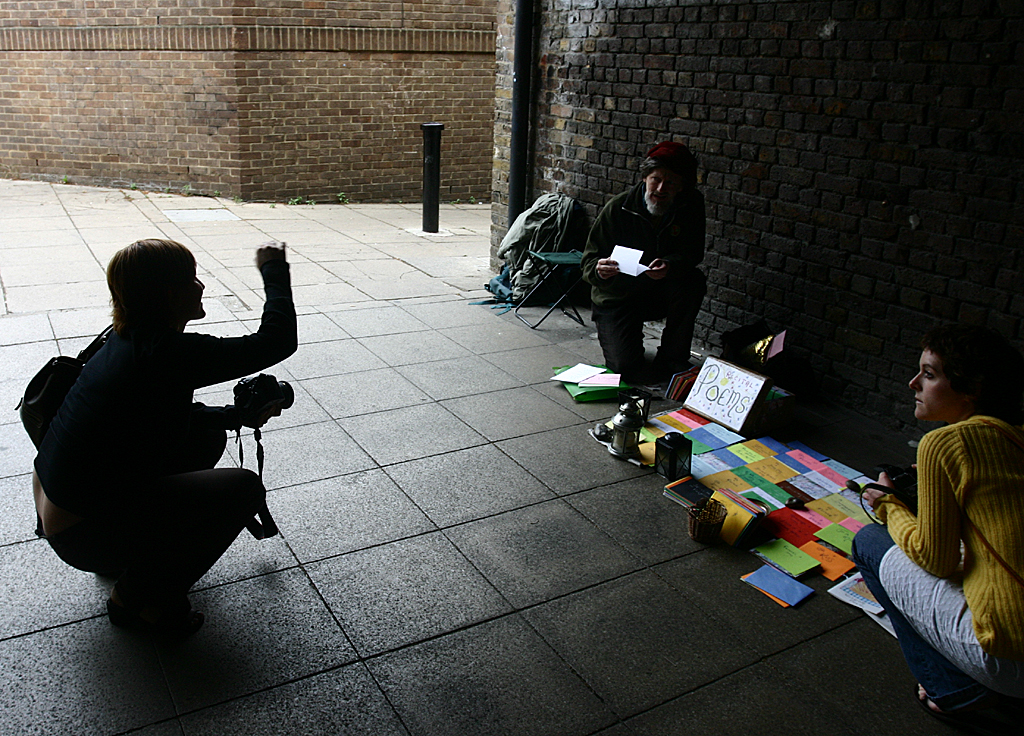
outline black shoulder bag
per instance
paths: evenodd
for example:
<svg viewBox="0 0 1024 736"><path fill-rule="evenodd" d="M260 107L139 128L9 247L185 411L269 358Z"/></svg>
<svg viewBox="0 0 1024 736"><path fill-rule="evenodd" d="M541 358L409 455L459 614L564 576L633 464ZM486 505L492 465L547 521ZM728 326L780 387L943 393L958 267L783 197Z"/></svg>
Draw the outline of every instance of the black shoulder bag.
<svg viewBox="0 0 1024 736"><path fill-rule="evenodd" d="M77 357L59 356L50 359L44 366L30 381L21 400L16 408L20 414L21 420L35 447L39 447L51 423L71 388L77 380L86 362L94 356L105 343L113 329L111 325L97 336Z"/></svg>

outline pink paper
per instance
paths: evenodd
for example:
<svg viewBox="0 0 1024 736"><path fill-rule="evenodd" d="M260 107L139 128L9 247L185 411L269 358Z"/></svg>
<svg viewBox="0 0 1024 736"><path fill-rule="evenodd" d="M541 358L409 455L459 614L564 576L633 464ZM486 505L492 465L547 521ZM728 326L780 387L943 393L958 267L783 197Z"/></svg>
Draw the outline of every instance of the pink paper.
<svg viewBox="0 0 1024 736"><path fill-rule="evenodd" d="M810 509L790 509L798 515L816 525L817 527L822 528L832 523L830 520Z"/></svg>
<svg viewBox="0 0 1024 736"><path fill-rule="evenodd" d="M792 450L786 454L803 465L824 475L823 470L829 468L823 463L815 459L801 450ZM845 479L839 484L845 486Z"/></svg>
<svg viewBox="0 0 1024 736"><path fill-rule="evenodd" d="M843 476L827 466L823 466L817 470L820 474L837 484L840 488L845 487L847 479L843 477Z"/></svg>
<svg viewBox="0 0 1024 736"><path fill-rule="evenodd" d="M851 517L847 517L847 518L837 523L855 533L865 525L861 522Z"/></svg>
<svg viewBox="0 0 1024 736"><path fill-rule="evenodd" d="M621 378L620 374L609 374L605 373L595 375L579 381L578 385L583 386L618 386L620 382Z"/></svg>
<svg viewBox="0 0 1024 736"><path fill-rule="evenodd" d="M701 426L705 423L698 422L686 415L677 411L667 414L677 421L693 429L699 428Z"/></svg>
<svg viewBox="0 0 1024 736"><path fill-rule="evenodd" d="M766 355L766 360L770 359L781 352L784 348L784 342L786 334L785 330L775 335L771 342Z"/></svg>

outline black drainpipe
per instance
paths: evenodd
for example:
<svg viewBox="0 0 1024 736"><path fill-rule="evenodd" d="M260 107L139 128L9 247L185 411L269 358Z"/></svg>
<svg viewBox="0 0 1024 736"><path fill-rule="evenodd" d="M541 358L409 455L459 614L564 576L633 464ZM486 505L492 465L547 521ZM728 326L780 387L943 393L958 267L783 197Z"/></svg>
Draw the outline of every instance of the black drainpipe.
<svg viewBox="0 0 1024 736"><path fill-rule="evenodd" d="M516 0L514 31L514 56L513 73L508 198L508 227L511 227L518 215L526 209L527 172L528 168L531 101L531 80L533 69L534 0Z"/></svg>

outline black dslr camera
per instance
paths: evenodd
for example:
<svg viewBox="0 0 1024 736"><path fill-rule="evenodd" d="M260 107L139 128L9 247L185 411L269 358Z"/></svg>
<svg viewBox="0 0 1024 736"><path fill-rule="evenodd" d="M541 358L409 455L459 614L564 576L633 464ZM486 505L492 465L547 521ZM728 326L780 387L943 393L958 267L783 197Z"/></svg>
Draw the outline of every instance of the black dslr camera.
<svg viewBox="0 0 1024 736"><path fill-rule="evenodd" d="M917 514L917 471L914 467L904 468L895 465L881 464L874 469L876 475L884 472L888 475L894 486L890 491L893 495L907 506L913 513Z"/></svg>
<svg viewBox="0 0 1024 736"><path fill-rule="evenodd" d="M242 424L253 428L260 416L268 410L276 406L282 410L290 408L294 402L294 393L292 388L287 382L279 381L272 375L262 373L254 377L240 379L234 388L234 404L240 415Z"/></svg>
<svg viewBox="0 0 1024 736"><path fill-rule="evenodd" d="M276 407L282 410L292 407L294 400L294 393L292 388L287 382L279 381L273 376L266 374L260 374L254 377L242 378L233 389L235 405L242 425L254 428L254 436L257 447L257 461L260 478L262 479L264 458L259 421L267 411ZM257 512L257 517L249 521L246 525L252 535L258 539L274 536L278 533L278 528L265 502ZM235 435L238 442L240 464L244 462L240 432Z"/></svg>

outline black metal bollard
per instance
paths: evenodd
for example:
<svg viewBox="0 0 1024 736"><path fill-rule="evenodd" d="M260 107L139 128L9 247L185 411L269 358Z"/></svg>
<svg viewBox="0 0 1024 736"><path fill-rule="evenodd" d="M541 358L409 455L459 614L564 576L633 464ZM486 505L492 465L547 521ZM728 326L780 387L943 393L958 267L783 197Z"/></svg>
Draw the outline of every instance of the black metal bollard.
<svg viewBox="0 0 1024 736"><path fill-rule="evenodd" d="M424 140L422 214L422 231L436 233L439 229L440 150L441 134L444 127L443 123L422 123L421 127Z"/></svg>

